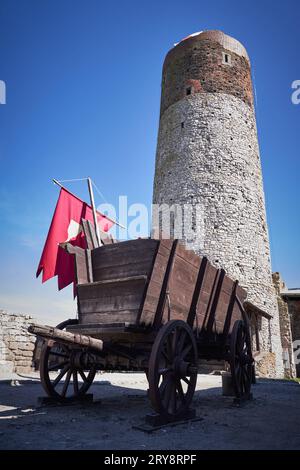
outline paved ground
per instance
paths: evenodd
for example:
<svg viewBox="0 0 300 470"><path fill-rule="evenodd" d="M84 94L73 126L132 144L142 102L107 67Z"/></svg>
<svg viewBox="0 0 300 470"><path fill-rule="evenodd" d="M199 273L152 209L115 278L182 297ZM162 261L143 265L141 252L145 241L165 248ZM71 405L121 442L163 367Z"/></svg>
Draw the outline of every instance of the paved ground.
<svg viewBox="0 0 300 470"><path fill-rule="evenodd" d="M159 430L150 435L131 428L136 424L141 423L143 417L151 411L146 394L147 383L143 374L114 373L98 375L91 389L95 400L93 404L43 407L38 405L37 398L44 394L36 377L18 377L20 386L12 386L9 380L0 380L0 449L162 449L167 450L194 449L300 449L300 386L295 382L261 379L253 388L254 400L243 407L234 407L230 398L221 395L221 380L220 376L199 375L194 404L198 414L203 420Z"/></svg>

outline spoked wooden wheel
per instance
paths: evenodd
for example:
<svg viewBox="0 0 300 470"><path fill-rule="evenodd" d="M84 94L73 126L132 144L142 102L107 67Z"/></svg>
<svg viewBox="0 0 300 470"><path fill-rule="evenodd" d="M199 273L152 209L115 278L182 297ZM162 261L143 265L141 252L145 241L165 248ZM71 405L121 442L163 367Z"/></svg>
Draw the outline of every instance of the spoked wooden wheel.
<svg viewBox="0 0 300 470"><path fill-rule="evenodd" d="M249 398L252 381L253 361L249 331L245 322L241 320L237 320L234 324L231 335L230 350L230 366L234 390L237 398Z"/></svg>
<svg viewBox="0 0 300 470"><path fill-rule="evenodd" d="M184 322L180 320L175 320L167 323L161 328L156 338L152 348L149 364L148 376L149 384L149 397L152 405L155 411L167 418L178 419L186 413L192 400L196 386L197 376L197 345L191 328Z"/></svg>
<svg viewBox="0 0 300 470"><path fill-rule="evenodd" d="M40 371L41 381L44 389L49 396L61 402L69 401L77 397L84 395L92 384L96 371L96 365L89 366L89 355L84 351L70 348L69 346L50 340L45 342L41 352L40 363ZM57 326L57 328L63 329L72 323L68 321Z"/></svg>

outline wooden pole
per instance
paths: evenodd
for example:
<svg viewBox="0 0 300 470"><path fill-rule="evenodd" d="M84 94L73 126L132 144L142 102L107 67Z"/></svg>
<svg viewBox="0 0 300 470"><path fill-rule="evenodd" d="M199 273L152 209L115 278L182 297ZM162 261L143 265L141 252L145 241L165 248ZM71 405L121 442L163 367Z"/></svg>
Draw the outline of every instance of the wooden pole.
<svg viewBox="0 0 300 470"><path fill-rule="evenodd" d="M97 217L96 209L95 205L94 196L92 185L92 182L90 177L87 178L90 198L94 221L95 226L96 236L98 244L98 246L101 246L102 245L100 235Z"/></svg>
<svg viewBox="0 0 300 470"><path fill-rule="evenodd" d="M31 324L28 328L29 332L37 336L52 340L66 344L73 345L77 345L83 347L87 347L94 350L99 351L103 351L103 341L90 336L82 335L79 333L74 333L63 331L59 329L50 326L35 324Z"/></svg>
<svg viewBox="0 0 300 470"><path fill-rule="evenodd" d="M57 180L53 178L52 180L55 184L68 192L75 197L78 198L75 194L74 194L68 189L64 186ZM107 216L105 216L107 220L111 221L112 223L117 225L124 229L126 229L126 227L125 226L121 224L117 221ZM90 178L86 178L87 180Z"/></svg>
<svg viewBox="0 0 300 470"><path fill-rule="evenodd" d="M57 185L63 189L66 189L59 181L53 178L52 181Z"/></svg>

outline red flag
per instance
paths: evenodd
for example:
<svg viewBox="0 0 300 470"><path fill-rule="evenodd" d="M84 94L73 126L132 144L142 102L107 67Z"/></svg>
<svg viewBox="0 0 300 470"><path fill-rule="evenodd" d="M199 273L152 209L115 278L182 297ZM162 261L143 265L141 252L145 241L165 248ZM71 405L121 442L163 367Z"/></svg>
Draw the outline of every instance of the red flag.
<svg viewBox="0 0 300 470"><path fill-rule="evenodd" d="M92 209L89 205L66 190L61 188L58 200L52 220L46 241L38 267L36 277L43 271L42 283L56 275L58 276L58 288L60 290L75 281L74 259L64 249L59 246L59 243L68 242L75 246L86 248L86 241L82 230L81 219L86 219L93 222L93 216ZM98 212L97 213L99 228L103 231L108 231L114 223Z"/></svg>

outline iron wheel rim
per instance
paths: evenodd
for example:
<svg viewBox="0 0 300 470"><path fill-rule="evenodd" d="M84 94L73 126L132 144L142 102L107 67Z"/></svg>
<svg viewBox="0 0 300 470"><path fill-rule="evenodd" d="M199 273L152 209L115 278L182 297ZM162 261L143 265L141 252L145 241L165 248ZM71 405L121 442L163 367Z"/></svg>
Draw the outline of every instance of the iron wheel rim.
<svg viewBox="0 0 300 470"><path fill-rule="evenodd" d="M84 367L75 366L72 357L76 352L65 345L50 340L46 344L43 349L41 356L40 369L42 384L47 394L52 397L60 401L70 401L85 394L91 385L96 373L96 367L94 366L87 372ZM59 371L56 377L51 377L50 373L55 371Z"/></svg>
<svg viewBox="0 0 300 470"><path fill-rule="evenodd" d="M197 345L191 328L184 322L180 320L175 320L169 322L162 327L157 336L152 349L149 364L149 397L154 410L165 417L177 417L185 414L188 410L193 397L196 386L197 378Z"/></svg>
<svg viewBox="0 0 300 470"><path fill-rule="evenodd" d="M241 398L250 394L252 381L252 375L253 361L250 336L249 331L245 322L241 320L237 320L234 324L231 335L230 350L230 366L234 390L237 398Z"/></svg>

